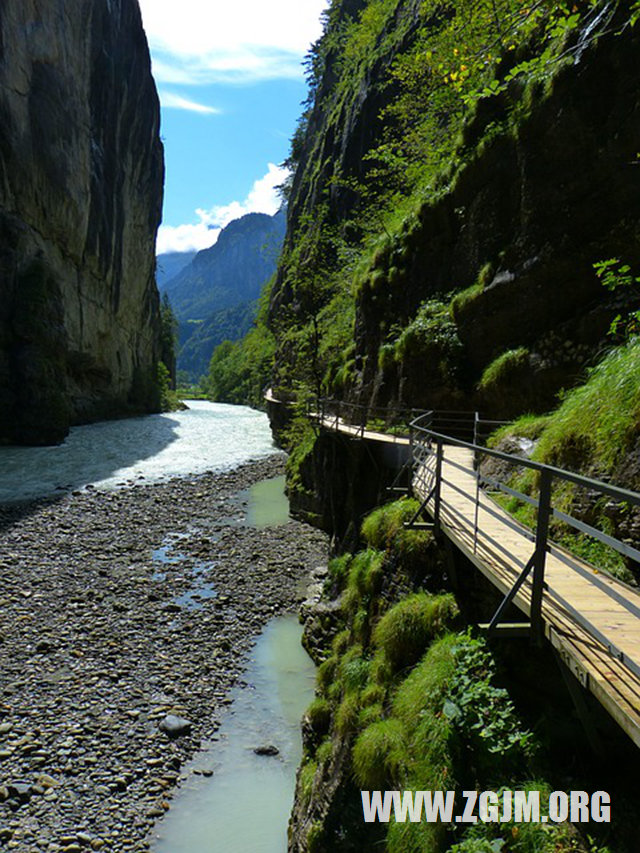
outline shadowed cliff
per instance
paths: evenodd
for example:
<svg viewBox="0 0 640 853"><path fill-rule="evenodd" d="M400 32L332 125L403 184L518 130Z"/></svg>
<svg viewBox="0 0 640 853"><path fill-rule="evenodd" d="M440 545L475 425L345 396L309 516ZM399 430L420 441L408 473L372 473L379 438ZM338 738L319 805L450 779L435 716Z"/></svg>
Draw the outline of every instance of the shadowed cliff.
<svg viewBox="0 0 640 853"><path fill-rule="evenodd" d="M151 73L148 49L136 0L70 0L61 6L40 1L5 0L0 9L0 442L45 444L62 440L70 424L157 408L155 373L159 347L159 304L154 278L154 237L162 214L163 154L159 134L159 104Z"/></svg>

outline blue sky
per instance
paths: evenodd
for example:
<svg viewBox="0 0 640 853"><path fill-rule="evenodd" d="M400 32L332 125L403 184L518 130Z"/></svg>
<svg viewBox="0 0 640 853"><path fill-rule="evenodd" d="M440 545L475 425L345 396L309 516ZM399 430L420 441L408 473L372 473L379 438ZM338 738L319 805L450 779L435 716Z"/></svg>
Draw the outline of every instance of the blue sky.
<svg viewBox="0 0 640 853"><path fill-rule="evenodd" d="M279 203L274 187L286 177L279 166L288 154L290 138L307 92L301 63L310 45L320 34L320 15L328 0L139 0L152 56L153 68L162 106L162 135L165 147L166 171L164 215L158 238L158 252L206 248L214 242L221 226L249 211L275 212Z"/></svg>

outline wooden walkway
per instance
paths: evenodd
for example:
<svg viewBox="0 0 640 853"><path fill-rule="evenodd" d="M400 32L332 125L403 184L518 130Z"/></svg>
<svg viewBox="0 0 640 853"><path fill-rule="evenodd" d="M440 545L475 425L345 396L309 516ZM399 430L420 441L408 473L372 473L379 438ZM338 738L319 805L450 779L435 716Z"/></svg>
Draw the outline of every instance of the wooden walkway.
<svg viewBox="0 0 640 853"><path fill-rule="evenodd" d="M541 611L544 634L566 666L585 689L589 690L640 748L640 595L628 586L599 571L552 542L546 558L544 591ZM439 528L464 555L504 594L509 592L534 551L534 535L480 489L473 463L473 450L444 444L441 474ZM410 439L385 434L350 425L333 416L320 418L317 414L314 419L323 427L357 439L407 445ZM412 486L415 495L424 502L430 494L435 480L436 454L432 454L415 469ZM513 604L527 617L531 613L532 580L530 575L513 598ZM426 504L427 513L434 514L433 500Z"/></svg>
<svg viewBox="0 0 640 853"><path fill-rule="evenodd" d="M547 554L542 612L545 635L580 683L594 695L634 741L640 747L640 677L632 671L573 617L562 604L567 603L580 612L611 644L640 669L640 595L625 585L602 573L553 544ZM477 478L473 472L473 452L465 448L445 446L443 456L440 520L442 530L494 585L506 594L531 556L534 546L532 534L482 491L478 491ZM415 474L413 485L416 496L426 498L435 475L435 457L432 456ZM530 576L516 595L514 603L524 614L529 615L531 598L531 580ZM476 491L479 497L476 520Z"/></svg>

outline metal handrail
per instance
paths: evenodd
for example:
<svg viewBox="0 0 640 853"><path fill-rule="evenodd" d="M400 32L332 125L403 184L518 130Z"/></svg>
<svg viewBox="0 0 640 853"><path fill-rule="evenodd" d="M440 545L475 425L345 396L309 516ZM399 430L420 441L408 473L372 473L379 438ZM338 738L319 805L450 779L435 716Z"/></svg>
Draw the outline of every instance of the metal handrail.
<svg viewBox="0 0 640 853"><path fill-rule="evenodd" d="M489 625L490 633L496 630L505 612L529 574L533 573L530 611L532 632L541 641L544 630L541 614L546 556L551 547L558 547L549 536L550 520L555 517L577 530L602 542L628 558L639 559L640 551L602 531L554 508L552 504L552 488L554 480L561 480L609 496L620 502L640 507L640 494L591 478L545 464L466 441L431 429L426 418L418 417L411 423L411 436L412 448L418 448L435 456L436 460L435 468L436 480L432 495L434 523L436 530L440 528L440 516L443 448L445 444L466 448L473 452L476 463L476 507L473 536L475 551L478 539L478 511L480 504L480 486L483 479L478 470L477 460L483 456L501 460L536 472L538 476L538 499L519 493L497 480L488 478L491 485L522 499L533 505L536 511L535 546L533 554L498 608ZM590 634L600 640L600 634L594 631L592 624L571 608L577 622ZM514 523L531 537L531 532L514 519ZM628 660L621 658L628 666ZM424 464L424 457L419 464Z"/></svg>
<svg viewBox="0 0 640 853"><path fill-rule="evenodd" d="M341 417L349 414L360 438L364 436L367 422L373 414L381 413L384 421L409 414L415 415L409 424L410 457L416 474L424 470L425 461L432 455L436 462L430 470L428 493L409 525L417 521L423 510L431 503L435 532L439 530L441 522L443 468L445 444L471 450L474 456L474 470L467 473L475 474L475 496L465 494L475 505L475 518L473 522L473 550L477 551L479 532L478 517L484 485L500 490L532 506L536 513L536 523L532 531L510 515L510 525L535 542L533 554L525 565L518 561L521 571L490 622L489 631L494 633L522 585L532 574L530 613L532 633L540 642L544 635L542 608L546 555L552 549L562 549L565 554L564 561L572 566L572 556L549 536L549 525L554 517L578 531L594 538L628 558L640 561L640 550L551 506L553 481L565 481L581 488L605 495L619 502L640 507L640 494L599 480L481 445L479 441L481 432L488 427L494 429L509 422L482 418L478 412L424 410L371 407L324 398L317 401L317 414L325 423L338 430L348 422ZM497 479L481 476L478 463L482 457L495 459L536 472L538 497L525 495ZM602 640L600 632L574 608L570 608L574 620L595 639ZM435 427L448 426L474 436L472 442ZM635 672L635 665L609 644L612 653ZM573 565L580 574L585 572L580 561L573 559ZM625 601L613 588L610 593L613 599ZM629 588L625 583L616 580L616 586ZM629 605L628 610L635 613L636 607ZM487 509L486 500L482 505L483 510ZM550 590L553 599L558 597ZM496 508L493 514L500 515Z"/></svg>
<svg viewBox="0 0 640 853"><path fill-rule="evenodd" d="M546 472L553 477L571 482L581 487L602 492L621 501L640 506L640 494L620 487L616 487L602 481L590 478L552 466L491 448L487 448L422 427L418 422L421 418L417 417L410 425L414 429L429 435L433 438L439 440L475 451L480 452L484 455L503 460L524 467L535 470L541 473Z"/></svg>

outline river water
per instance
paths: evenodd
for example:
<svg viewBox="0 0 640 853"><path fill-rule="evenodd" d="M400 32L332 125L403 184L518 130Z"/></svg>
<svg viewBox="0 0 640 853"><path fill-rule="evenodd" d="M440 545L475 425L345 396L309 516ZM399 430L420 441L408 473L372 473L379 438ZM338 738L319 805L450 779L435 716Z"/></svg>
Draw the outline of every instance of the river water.
<svg viewBox="0 0 640 853"><path fill-rule="evenodd" d="M189 777L173 801L171 809L158 825L152 850L156 853L286 853L288 818L292 807L296 769L301 759L300 719L304 710L313 697L315 668L300 643L301 629L295 616L285 616L274 620L268 625L256 644L245 678L248 686L235 688L232 693L233 703L219 730L219 742L208 744L186 769ZM254 753L253 748L269 744L280 750L278 756L261 756Z"/></svg>
<svg viewBox="0 0 640 853"><path fill-rule="evenodd" d="M154 850L167 853L285 853L287 846L287 823L292 804L296 769L301 757L300 717L313 696L314 666L300 644L301 629L295 616L284 616L270 622L256 643L244 679L247 686L234 688L232 704L218 733L219 741L207 744L186 769L186 781L175 797L169 814L158 825ZM208 470L222 471L271 454L275 450L266 416L246 407L190 401L188 411L76 426L61 446L40 448L0 447L0 502L30 499L88 486L111 489L201 473ZM237 497L246 507L246 523L259 528L286 523L289 505L284 494L284 477L265 480ZM266 743L277 746L277 756L257 756L252 749ZM158 552L159 566L172 556Z"/></svg>
<svg viewBox="0 0 640 853"><path fill-rule="evenodd" d="M73 428L63 444L51 447L0 447L0 503L54 494L92 484L100 488L112 488L137 482L155 482L175 476L187 476L210 470L225 470L271 453L275 450L266 415L246 407L191 400L187 411L103 422Z"/></svg>

